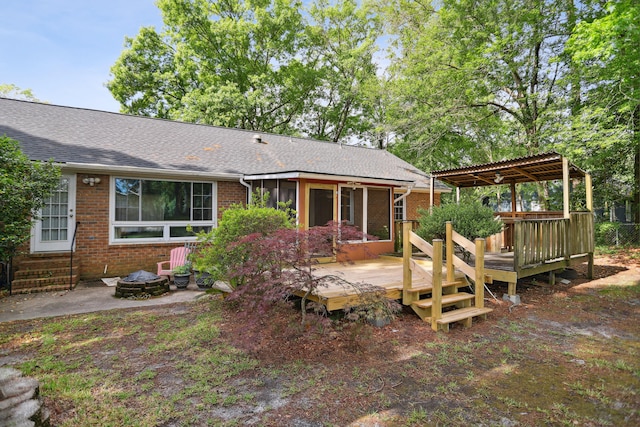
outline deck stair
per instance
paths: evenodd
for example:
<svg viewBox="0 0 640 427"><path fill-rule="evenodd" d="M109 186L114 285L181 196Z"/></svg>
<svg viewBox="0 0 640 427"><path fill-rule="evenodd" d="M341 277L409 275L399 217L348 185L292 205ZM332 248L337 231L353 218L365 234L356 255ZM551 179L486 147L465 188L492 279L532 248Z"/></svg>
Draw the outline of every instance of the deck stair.
<svg viewBox="0 0 640 427"><path fill-rule="evenodd" d="M471 327L473 317L485 318L492 309L484 307L484 239L477 239L474 244L453 231L451 223L447 223L446 265L443 261L443 240L437 240L430 244L411 231L410 224L404 223L404 245L403 304L410 306L419 317L431 325L434 330L448 331L451 323L460 322L466 327ZM453 246L454 241L472 252L476 259L476 267L471 267L454 255ZM432 258L431 264L411 258L412 244ZM460 288L469 287L469 279L475 283L474 293L460 291ZM413 274L421 278L420 282L413 283Z"/></svg>
<svg viewBox="0 0 640 427"><path fill-rule="evenodd" d="M70 257L68 253L62 254L52 254L32 256L18 260L14 265L14 274L12 284L12 293L30 293L54 291L67 290L76 286L78 281L78 268L75 264L72 270L70 268Z"/></svg>

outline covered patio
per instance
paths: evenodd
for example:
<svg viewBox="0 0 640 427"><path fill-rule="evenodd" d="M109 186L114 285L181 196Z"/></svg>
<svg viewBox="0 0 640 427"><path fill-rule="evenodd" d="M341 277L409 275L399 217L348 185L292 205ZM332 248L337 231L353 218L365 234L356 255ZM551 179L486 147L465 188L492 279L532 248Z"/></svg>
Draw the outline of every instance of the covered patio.
<svg viewBox="0 0 640 427"><path fill-rule="evenodd" d="M516 286L518 279L548 272L551 285L555 280L555 272L572 265L587 262L589 279L593 276L594 226L591 176L557 153L552 152L542 154L469 167L431 172L431 179L444 182L455 187L458 201L460 197L460 189L485 186L509 185L511 196L511 212L496 212L496 216L501 218L505 225L503 232L487 239L487 252L484 259L486 275L492 279L507 282L509 296L516 295ZM517 209L516 185L522 183L554 181L562 181L563 211L536 211L524 212ZM585 211L570 211L570 196L572 180L583 180L585 187Z"/></svg>

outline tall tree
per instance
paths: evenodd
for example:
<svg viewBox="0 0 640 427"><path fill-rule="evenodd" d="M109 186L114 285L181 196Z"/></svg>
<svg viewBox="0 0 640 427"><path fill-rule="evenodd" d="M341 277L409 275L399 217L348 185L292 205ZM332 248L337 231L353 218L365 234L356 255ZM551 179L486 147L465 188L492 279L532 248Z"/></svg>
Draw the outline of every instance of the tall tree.
<svg viewBox="0 0 640 427"><path fill-rule="evenodd" d="M158 4L163 16L164 26L162 32L144 27L136 37L126 39L126 47L112 69L113 79L106 85L121 104L123 112L240 128L289 134L298 134L331 141L366 140L373 126L371 101L367 89L376 78L376 68L372 60L381 28L377 16L354 0L319 0L304 11L300 0L159 0Z"/></svg>
<svg viewBox="0 0 640 427"><path fill-rule="evenodd" d="M557 108L565 95L558 81L568 74L567 62L561 60L564 44L572 29L567 11L575 9L571 0L548 1L544 0L443 0L437 11L430 4L401 0L391 5L390 19L397 41L392 69L397 89L397 102L393 110L400 134L418 141L417 146L433 156L433 167L445 167L477 161L496 160L506 155L535 154L554 143L554 123L562 118Z"/></svg>
<svg viewBox="0 0 640 427"><path fill-rule="evenodd" d="M33 93L31 89L22 89L14 84L0 84L0 97L22 100L31 101L39 101L37 97Z"/></svg>
<svg viewBox="0 0 640 427"><path fill-rule="evenodd" d="M233 127L284 133L291 132L291 122L303 106L317 81L312 59L305 55L307 38L298 0L240 0L220 1L198 0L158 0L158 6L163 14L164 30L161 34L153 28L143 28L135 38L126 38L126 48L112 68L113 79L106 85L121 104L123 112Z"/></svg>
<svg viewBox="0 0 640 427"><path fill-rule="evenodd" d="M309 14L311 22L308 28L315 55L318 59L317 68L319 73L320 81L313 94L313 101L308 106L300 122L302 132L314 138L336 142L347 138L354 137L360 140L369 139L367 132L371 130L373 125L370 119L374 110L369 94L377 81L376 66L372 58L378 49L376 42L381 33L381 25L378 17L366 4L359 6L355 0L342 0L333 4L326 0L318 0L310 6Z"/></svg>
<svg viewBox="0 0 640 427"><path fill-rule="evenodd" d="M581 73L583 90L580 110L575 114L569 148L577 155L586 157L599 178L596 188L604 200L617 201L632 193L634 222L640 223L640 3L634 0L613 0L607 4L604 15L596 19L579 23L568 43L568 48Z"/></svg>

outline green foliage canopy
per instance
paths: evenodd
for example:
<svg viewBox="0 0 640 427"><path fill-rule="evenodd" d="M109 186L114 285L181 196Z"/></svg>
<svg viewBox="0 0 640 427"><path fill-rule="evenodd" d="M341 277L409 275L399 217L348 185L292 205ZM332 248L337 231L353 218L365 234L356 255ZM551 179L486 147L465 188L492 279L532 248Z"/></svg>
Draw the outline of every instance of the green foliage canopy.
<svg viewBox="0 0 640 427"><path fill-rule="evenodd" d="M573 117L572 127L567 149L574 157L584 158L589 168L594 170L594 178L598 183L595 196L605 200L615 200L633 194L635 222L640 222L640 3L634 0L615 0L607 3L604 14L596 19L579 23L568 42L568 48L576 67L580 71L582 92L579 107Z"/></svg>
<svg viewBox="0 0 640 427"><path fill-rule="evenodd" d="M305 13L300 0L159 0L157 4L163 16L164 28L160 33L151 27L142 28L137 36L126 39L125 49L111 69L112 77L107 86L125 113L160 117L223 126L286 134L302 134L320 139L338 141L355 134L364 136L371 123L365 119L367 99L362 93L365 80L377 78L371 56L377 48L375 40L381 30L376 18L354 0L341 0L334 5L324 0L319 0Z"/></svg>
<svg viewBox="0 0 640 427"><path fill-rule="evenodd" d="M46 200L59 183L60 171L58 167L49 162L31 162L21 150L18 142L6 136L0 136L0 261L6 262L17 253L21 245L29 239L31 229L40 209L44 206Z"/></svg>

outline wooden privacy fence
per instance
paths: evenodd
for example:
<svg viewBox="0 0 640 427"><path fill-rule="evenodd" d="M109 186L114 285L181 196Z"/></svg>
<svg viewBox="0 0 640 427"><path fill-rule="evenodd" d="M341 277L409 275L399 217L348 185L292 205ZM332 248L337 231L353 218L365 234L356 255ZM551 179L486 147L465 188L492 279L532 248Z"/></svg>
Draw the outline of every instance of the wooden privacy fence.
<svg viewBox="0 0 640 427"><path fill-rule="evenodd" d="M562 259L568 260L574 255L592 253L594 248L593 235L594 220L592 214L588 212L575 212L570 214L570 218L546 219L533 219L517 221L514 224L514 266L516 271L531 266Z"/></svg>

